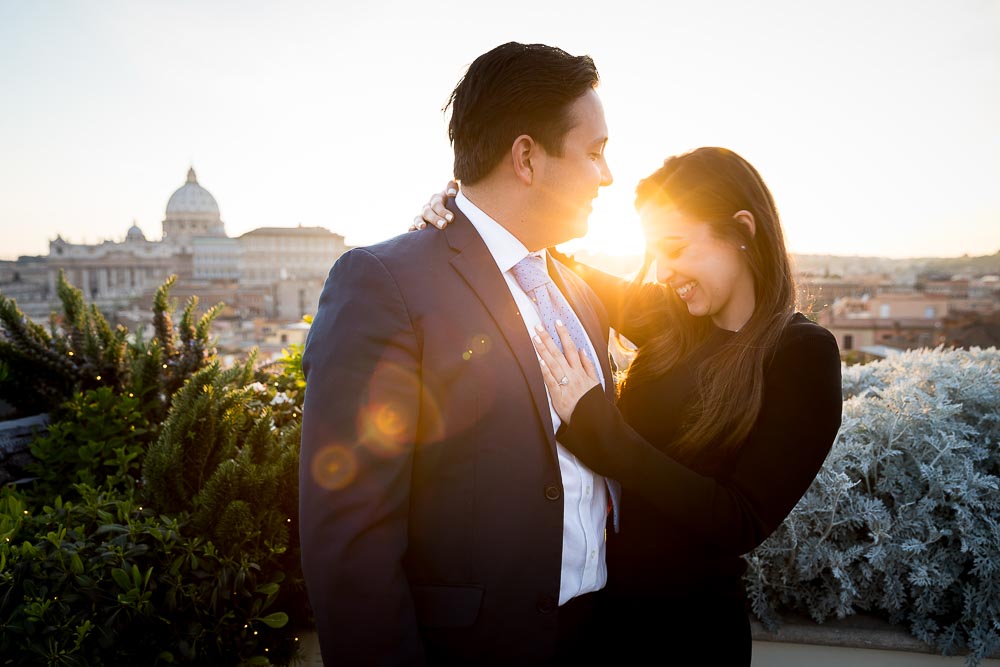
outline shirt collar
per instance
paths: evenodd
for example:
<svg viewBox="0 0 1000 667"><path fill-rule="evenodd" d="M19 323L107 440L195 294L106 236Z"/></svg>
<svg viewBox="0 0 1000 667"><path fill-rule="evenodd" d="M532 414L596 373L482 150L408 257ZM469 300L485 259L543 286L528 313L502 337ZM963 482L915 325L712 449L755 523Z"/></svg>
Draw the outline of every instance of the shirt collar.
<svg viewBox="0 0 1000 667"><path fill-rule="evenodd" d="M531 254L522 243L503 226L480 209L460 191L455 199L456 205L469 220L480 235L501 271L505 273L521 260L530 254L546 258L545 249Z"/></svg>

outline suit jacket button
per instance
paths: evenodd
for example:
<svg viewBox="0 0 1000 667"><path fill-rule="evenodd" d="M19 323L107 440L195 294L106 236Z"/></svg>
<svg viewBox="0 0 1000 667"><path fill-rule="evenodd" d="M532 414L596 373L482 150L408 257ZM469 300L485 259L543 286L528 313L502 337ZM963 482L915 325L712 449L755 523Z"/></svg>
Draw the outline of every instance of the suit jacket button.
<svg viewBox="0 0 1000 667"><path fill-rule="evenodd" d="M539 612L543 614L552 614L558 607L558 603L556 599L551 596L543 595L539 597L536 607Z"/></svg>
<svg viewBox="0 0 1000 667"><path fill-rule="evenodd" d="M555 484L550 484L545 487L544 492L545 498L551 501L555 501L561 499L561 491L559 486Z"/></svg>

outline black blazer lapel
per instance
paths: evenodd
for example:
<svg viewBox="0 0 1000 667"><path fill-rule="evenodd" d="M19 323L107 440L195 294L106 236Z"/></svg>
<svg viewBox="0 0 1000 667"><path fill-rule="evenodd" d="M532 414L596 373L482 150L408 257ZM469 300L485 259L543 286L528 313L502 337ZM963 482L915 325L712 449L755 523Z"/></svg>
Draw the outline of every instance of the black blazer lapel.
<svg viewBox="0 0 1000 667"><path fill-rule="evenodd" d="M455 214L455 218L442 233L446 234L450 245L456 253L451 260L452 265L474 291L497 326L518 363L523 374L551 448L555 455L555 442L554 431L540 367L521 315L504 278L500 273L490 252L472 224L454 203L454 199L449 199L448 208Z"/></svg>

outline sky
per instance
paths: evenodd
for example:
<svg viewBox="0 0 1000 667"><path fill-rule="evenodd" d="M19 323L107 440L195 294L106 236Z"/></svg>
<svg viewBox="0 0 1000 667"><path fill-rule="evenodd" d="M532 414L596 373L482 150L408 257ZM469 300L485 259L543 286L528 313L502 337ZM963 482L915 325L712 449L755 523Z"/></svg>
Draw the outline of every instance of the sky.
<svg viewBox="0 0 1000 667"><path fill-rule="evenodd" d="M668 157L706 144L732 148L756 166L776 197L791 252L901 257L993 254L1000 247L1000 0L684 1L506 0L502 3L395 0L360 2L172 2L0 0L0 260L45 253L57 234L74 243L122 239L134 220L150 238L159 238L167 199L184 182L189 165L216 199L231 237L261 226L322 226L344 235L350 245L372 244L403 232L431 193L442 189L452 172L443 105L470 61L504 41L541 42L595 58L610 136L606 154L616 182L600 192L587 236L565 247L624 254L641 253L642 243L632 202L635 184Z"/></svg>

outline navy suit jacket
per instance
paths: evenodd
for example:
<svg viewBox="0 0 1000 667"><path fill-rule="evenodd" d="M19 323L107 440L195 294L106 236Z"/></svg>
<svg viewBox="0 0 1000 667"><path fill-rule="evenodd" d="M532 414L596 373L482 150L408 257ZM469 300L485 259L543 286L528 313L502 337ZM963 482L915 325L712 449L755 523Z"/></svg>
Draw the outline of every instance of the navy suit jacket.
<svg viewBox="0 0 1000 667"><path fill-rule="evenodd" d="M456 220L445 229L410 233L344 254L330 271L306 345L303 364L307 380L300 457L300 528L303 569L324 657L328 664L499 664L548 662L554 648L560 584L563 506L560 472L544 385L534 349L507 284L482 239L465 216L449 201ZM592 291L568 269L550 258L549 272L571 303L598 351L607 350L607 315ZM610 399L613 387L607 355L599 355Z"/></svg>

